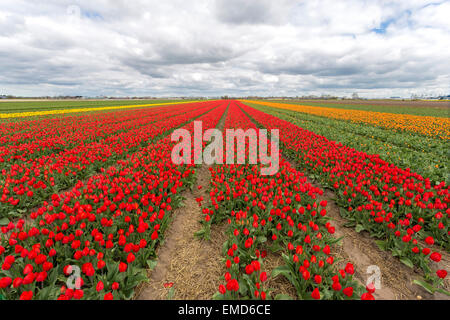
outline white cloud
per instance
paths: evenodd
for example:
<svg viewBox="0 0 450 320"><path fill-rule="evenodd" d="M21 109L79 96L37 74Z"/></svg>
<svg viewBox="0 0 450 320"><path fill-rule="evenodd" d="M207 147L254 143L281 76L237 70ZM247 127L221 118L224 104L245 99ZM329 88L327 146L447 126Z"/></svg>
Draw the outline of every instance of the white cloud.
<svg viewBox="0 0 450 320"><path fill-rule="evenodd" d="M395 95L408 96L412 93L427 94L448 94L450 90L450 50L448 44L450 40L450 2L366 0L267 1L263 0L231 1L218 0L178 1L73 0L69 1L50 0L43 3L30 0L2 0L0 4L0 92L21 95L73 94L92 95L243 95L248 94L271 95L295 95L328 93L348 95L355 91L370 98Z"/></svg>

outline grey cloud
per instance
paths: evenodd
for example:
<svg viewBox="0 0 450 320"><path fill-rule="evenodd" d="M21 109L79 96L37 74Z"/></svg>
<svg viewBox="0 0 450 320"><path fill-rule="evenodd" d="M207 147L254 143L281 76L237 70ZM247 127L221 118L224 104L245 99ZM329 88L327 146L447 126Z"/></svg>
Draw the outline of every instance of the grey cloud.
<svg viewBox="0 0 450 320"><path fill-rule="evenodd" d="M279 23L281 19L277 14L277 9L280 9L280 4L274 1L268 0L249 0L245 1L235 0L217 0L215 3L215 11L219 21L232 24L264 24Z"/></svg>
<svg viewBox="0 0 450 320"><path fill-rule="evenodd" d="M12 36L21 30L22 30L25 22L25 20L23 17L16 15L7 14L6 16L2 17L0 15L0 36L2 36L7 37Z"/></svg>
<svg viewBox="0 0 450 320"><path fill-rule="evenodd" d="M124 57L123 60L124 65L129 66L129 67L134 69L141 74L149 76L153 78L166 78L170 77L170 72L167 71L162 68L158 68L155 64L154 62L143 59L129 59L129 57Z"/></svg>

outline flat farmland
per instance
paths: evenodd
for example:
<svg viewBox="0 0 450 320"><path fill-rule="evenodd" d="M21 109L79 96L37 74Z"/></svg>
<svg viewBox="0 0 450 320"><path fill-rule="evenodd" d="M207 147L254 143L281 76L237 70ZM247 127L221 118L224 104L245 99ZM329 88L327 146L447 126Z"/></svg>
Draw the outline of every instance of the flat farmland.
<svg viewBox="0 0 450 320"><path fill-rule="evenodd" d="M396 114L408 114L424 116L446 117L450 117L450 101L448 100L437 101L419 100L390 100L386 99L366 100L305 100L268 100L266 101L292 104L314 106L333 108L338 108L354 110L360 110L380 112L388 112Z"/></svg>
<svg viewBox="0 0 450 320"><path fill-rule="evenodd" d="M158 99L144 100L143 99L123 100L116 99L112 100L39 100L27 100L23 99L17 100L0 99L0 113L14 113L34 111L45 111L62 109L81 108L90 108L112 106L142 105L151 104L176 102L181 100Z"/></svg>
<svg viewBox="0 0 450 320"><path fill-rule="evenodd" d="M17 102L16 109L6 101L3 114L9 114L0 125L0 300L121 300L138 299L299 300L448 299L450 190L448 144L450 128L449 118L421 106L353 105L333 106L262 100L142 101L130 100L128 104L106 104L111 101L61 102ZM268 132L271 145L266 158L251 162L252 140L261 154L261 140L251 139L251 134L260 137ZM224 144L229 130L238 129L250 135L234 148ZM220 154L238 158L241 150L245 156L244 161L225 162ZM175 162L174 150L193 137L195 142L185 146ZM261 173L269 165L277 168L269 175ZM210 150L215 161L207 162L206 150ZM418 115L415 109L421 108L428 114Z"/></svg>

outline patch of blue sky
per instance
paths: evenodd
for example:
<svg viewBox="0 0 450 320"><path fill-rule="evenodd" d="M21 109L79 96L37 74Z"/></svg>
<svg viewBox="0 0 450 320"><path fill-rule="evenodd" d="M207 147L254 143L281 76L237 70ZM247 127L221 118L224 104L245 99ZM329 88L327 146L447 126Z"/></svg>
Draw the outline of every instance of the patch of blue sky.
<svg viewBox="0 0 450 320"><path fill-rule="evenodd" d="M379 34L385 34L386 32L386 30L391 23L395 22L395 19L391 18L380 23L380 25L376 28L371 29L371 31L376 33Z"/></svg>
<svg viewBox="0 0 450 320"><path fill-rule="evenodd" d="M88 18L88 19L97 20L101 20L105 19L103 17L99 12L93 11L82 10L81 14L83 15L81 16Z"/></svg>

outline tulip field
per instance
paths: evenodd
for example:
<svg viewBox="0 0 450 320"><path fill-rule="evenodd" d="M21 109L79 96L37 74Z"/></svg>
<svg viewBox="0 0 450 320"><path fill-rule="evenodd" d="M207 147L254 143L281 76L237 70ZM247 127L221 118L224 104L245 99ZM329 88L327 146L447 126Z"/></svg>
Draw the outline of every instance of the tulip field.
<svg viewBox="0 0 450 320"><path fill-rule="evenodd" d="M210 270L214 275L212 289L206 289L200 277L192 280L201 296L221 300L263 299L364 300L383 299L375 283L367 281L366 264L356 261L339 232L348 232L373 246L381 257L407 274L408 281L394 279L412 292L407 298L449 299L450 201L449 160L450 118L421 115L299 105L261 100L205 100L118 106L95 105L90 107L58 110L21 107L0 116L0 300L117 300L144 299L151 286L159 287L167 300L183 296L183 279L195 276L181 270L166 271L178 258L208 274L207 261L195 262L193 253L183 255L175 250L173 256L159 259L171 242L176 242L176 233L170 231L176 221L184 221L187 210L195 210L196 229L189 230L188 241L200 247L220 237L221 241L208 259L218 264ZM178 129L185 129L194 136L194 121L201 121L203 131L217 128L225 135L227 129L279 130L279 170L273 175L261 175L262 163L174 164L171 152L178 141L172 141L171 134ZM396 293L382 272L381 291L386 287ZM163 271L163 287L154 280ZM190 197L195 199L196 207L185 206ZM203 173L206 177L202 184L198 177ZM192 160L198 151L192 146ZM202 148L206 147L210 141L202 141Z"/></svg>

